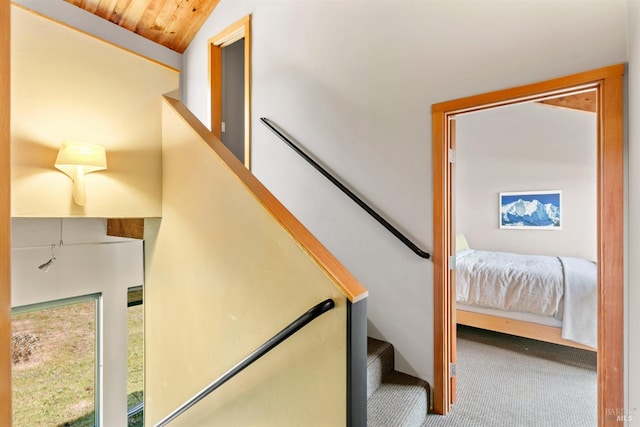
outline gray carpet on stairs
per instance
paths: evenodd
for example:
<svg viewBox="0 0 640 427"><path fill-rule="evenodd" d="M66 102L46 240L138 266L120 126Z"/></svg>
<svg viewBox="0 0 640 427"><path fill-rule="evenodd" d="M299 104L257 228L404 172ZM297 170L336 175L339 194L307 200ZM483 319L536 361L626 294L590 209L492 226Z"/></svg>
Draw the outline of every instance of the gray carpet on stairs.
<svg viewBox="0 0 640 427"><path fill-rule="evenodd" d="M597 386L595 353L587 351L466 327L458 327L458 347L457 373L458 401L447 416L428 415L422 427L457 426L466 427L529 426L588 427L597 425ZM407 424L388 424L390 426L410 426Z"/></svg>
<svg viewBox="0 0 640 427"><path fill-rule="evenodd" d="M367 414L369 427L404 426L419 426L424 422L428 408L428 384L423 380L398 372L394 370L394 349L389 343L369 338L368 343L367 372L367 387L368 405Z"/></svg>

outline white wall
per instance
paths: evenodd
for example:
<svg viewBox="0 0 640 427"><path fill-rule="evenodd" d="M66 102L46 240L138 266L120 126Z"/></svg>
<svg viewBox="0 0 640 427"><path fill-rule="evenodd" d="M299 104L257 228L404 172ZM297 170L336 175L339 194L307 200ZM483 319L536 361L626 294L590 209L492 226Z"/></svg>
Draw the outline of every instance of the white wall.
<svg viewBox="0 0 640 427"><path fill-rule="evenodd" d="M222 0L183 56L182 100L205 123L209 123L206 40L243 16L252 12L252 86L253 172L369 289L369 335L390 340L397 348L397 368L433 382L433 299L432 264L415 256L270 134L258 121L262 115L271 118L425 249L432 246L431 104L464 96L525 84L626 61L626 0L564 0L551 2L494 0L366 1L253 1Z"/></svg>
<svg viewBox="0 0 640 427"><path fill-rule="evenodd" d="M464 234L472 248L487 250L556 256L575 256L593 260L597 259L597 158L597 133L595 113L553 107L537 103L528 103L461 115L456 118L456 231ZM508 230L499 228L499 193L504 192L562 190L562 230Z"/></svg>
<svg viewBox="0 0 640 427"><path fill-rule="evenodd" d="M127 400L127 288L143 285L143 256L142 241L106 237L106 221L102 219L63 219L63 247L55 249L56 260L47 273L36 268L51 257L51 244L60 244L60 219L31 219L13 218L12 226L12 307L98 293L102 294L102 344L103 358L102 381L102 426L126 426Z"/></svg>
<svg viewBox="0 0 640 427"><path fill-rule="evenodd" d="M633 417L633 425L640 423L640 364L636 361L640 360L640 336L636 328L640 323L640 286L640 227L638 221L640 217L640 126L637 121L640 110L640 25L640 3L636 0L628 0L629 35L628 102L627 122L628 126L628 180L627 195L628 216L627 251L626 263L628 270L628 276L626 281L625 294L627 303L625 310L626 329L625 366L627 381L627 400L625 404L627 412Z"/></svg>

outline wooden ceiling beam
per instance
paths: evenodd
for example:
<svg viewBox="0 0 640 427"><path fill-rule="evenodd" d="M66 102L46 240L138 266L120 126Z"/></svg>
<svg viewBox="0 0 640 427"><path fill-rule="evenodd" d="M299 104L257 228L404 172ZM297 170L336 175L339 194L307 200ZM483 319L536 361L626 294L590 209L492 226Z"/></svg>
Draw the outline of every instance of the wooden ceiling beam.
<svg viewBox="0 0 640 427"><path fill-rule="evenodd" d="M144 239L144 218L111 218L107 220L107 235L109 236L138 239Z"/></svg>

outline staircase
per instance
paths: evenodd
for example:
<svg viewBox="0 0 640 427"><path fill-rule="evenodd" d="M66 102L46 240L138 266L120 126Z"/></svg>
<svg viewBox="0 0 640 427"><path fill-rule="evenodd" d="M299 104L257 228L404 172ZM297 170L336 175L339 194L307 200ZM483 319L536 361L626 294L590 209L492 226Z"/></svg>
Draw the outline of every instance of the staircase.
<svg viewBox="0 0 640 427"><path fill-rule="evenodd" d="M418 427L424 423L429 406L429 386L427 382L406 374L394 370L394 348L390 343L368 337L367 345L367 415L369 427L387 427L391 426Z"/></svg>

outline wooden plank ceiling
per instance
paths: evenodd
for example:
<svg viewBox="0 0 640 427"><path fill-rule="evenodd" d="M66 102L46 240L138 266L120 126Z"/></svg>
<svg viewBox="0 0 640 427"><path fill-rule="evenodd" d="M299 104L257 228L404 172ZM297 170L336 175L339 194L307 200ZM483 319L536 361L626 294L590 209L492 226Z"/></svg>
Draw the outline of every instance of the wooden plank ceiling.
<svg viewBox="0 0 640 427"><path fill-rule="evenodd" d="M596 91L587 91L589 92L584 92L540 101L540 103L557 107L567 108L581 110L581 111L596 112Z"/></svg>
<svg viewBox="0 0 640 427"><path fill-rule="evenodd" d="M195 35L217 5L220 0L64 0L70 3L111 22L182 54Z"/></svg>

